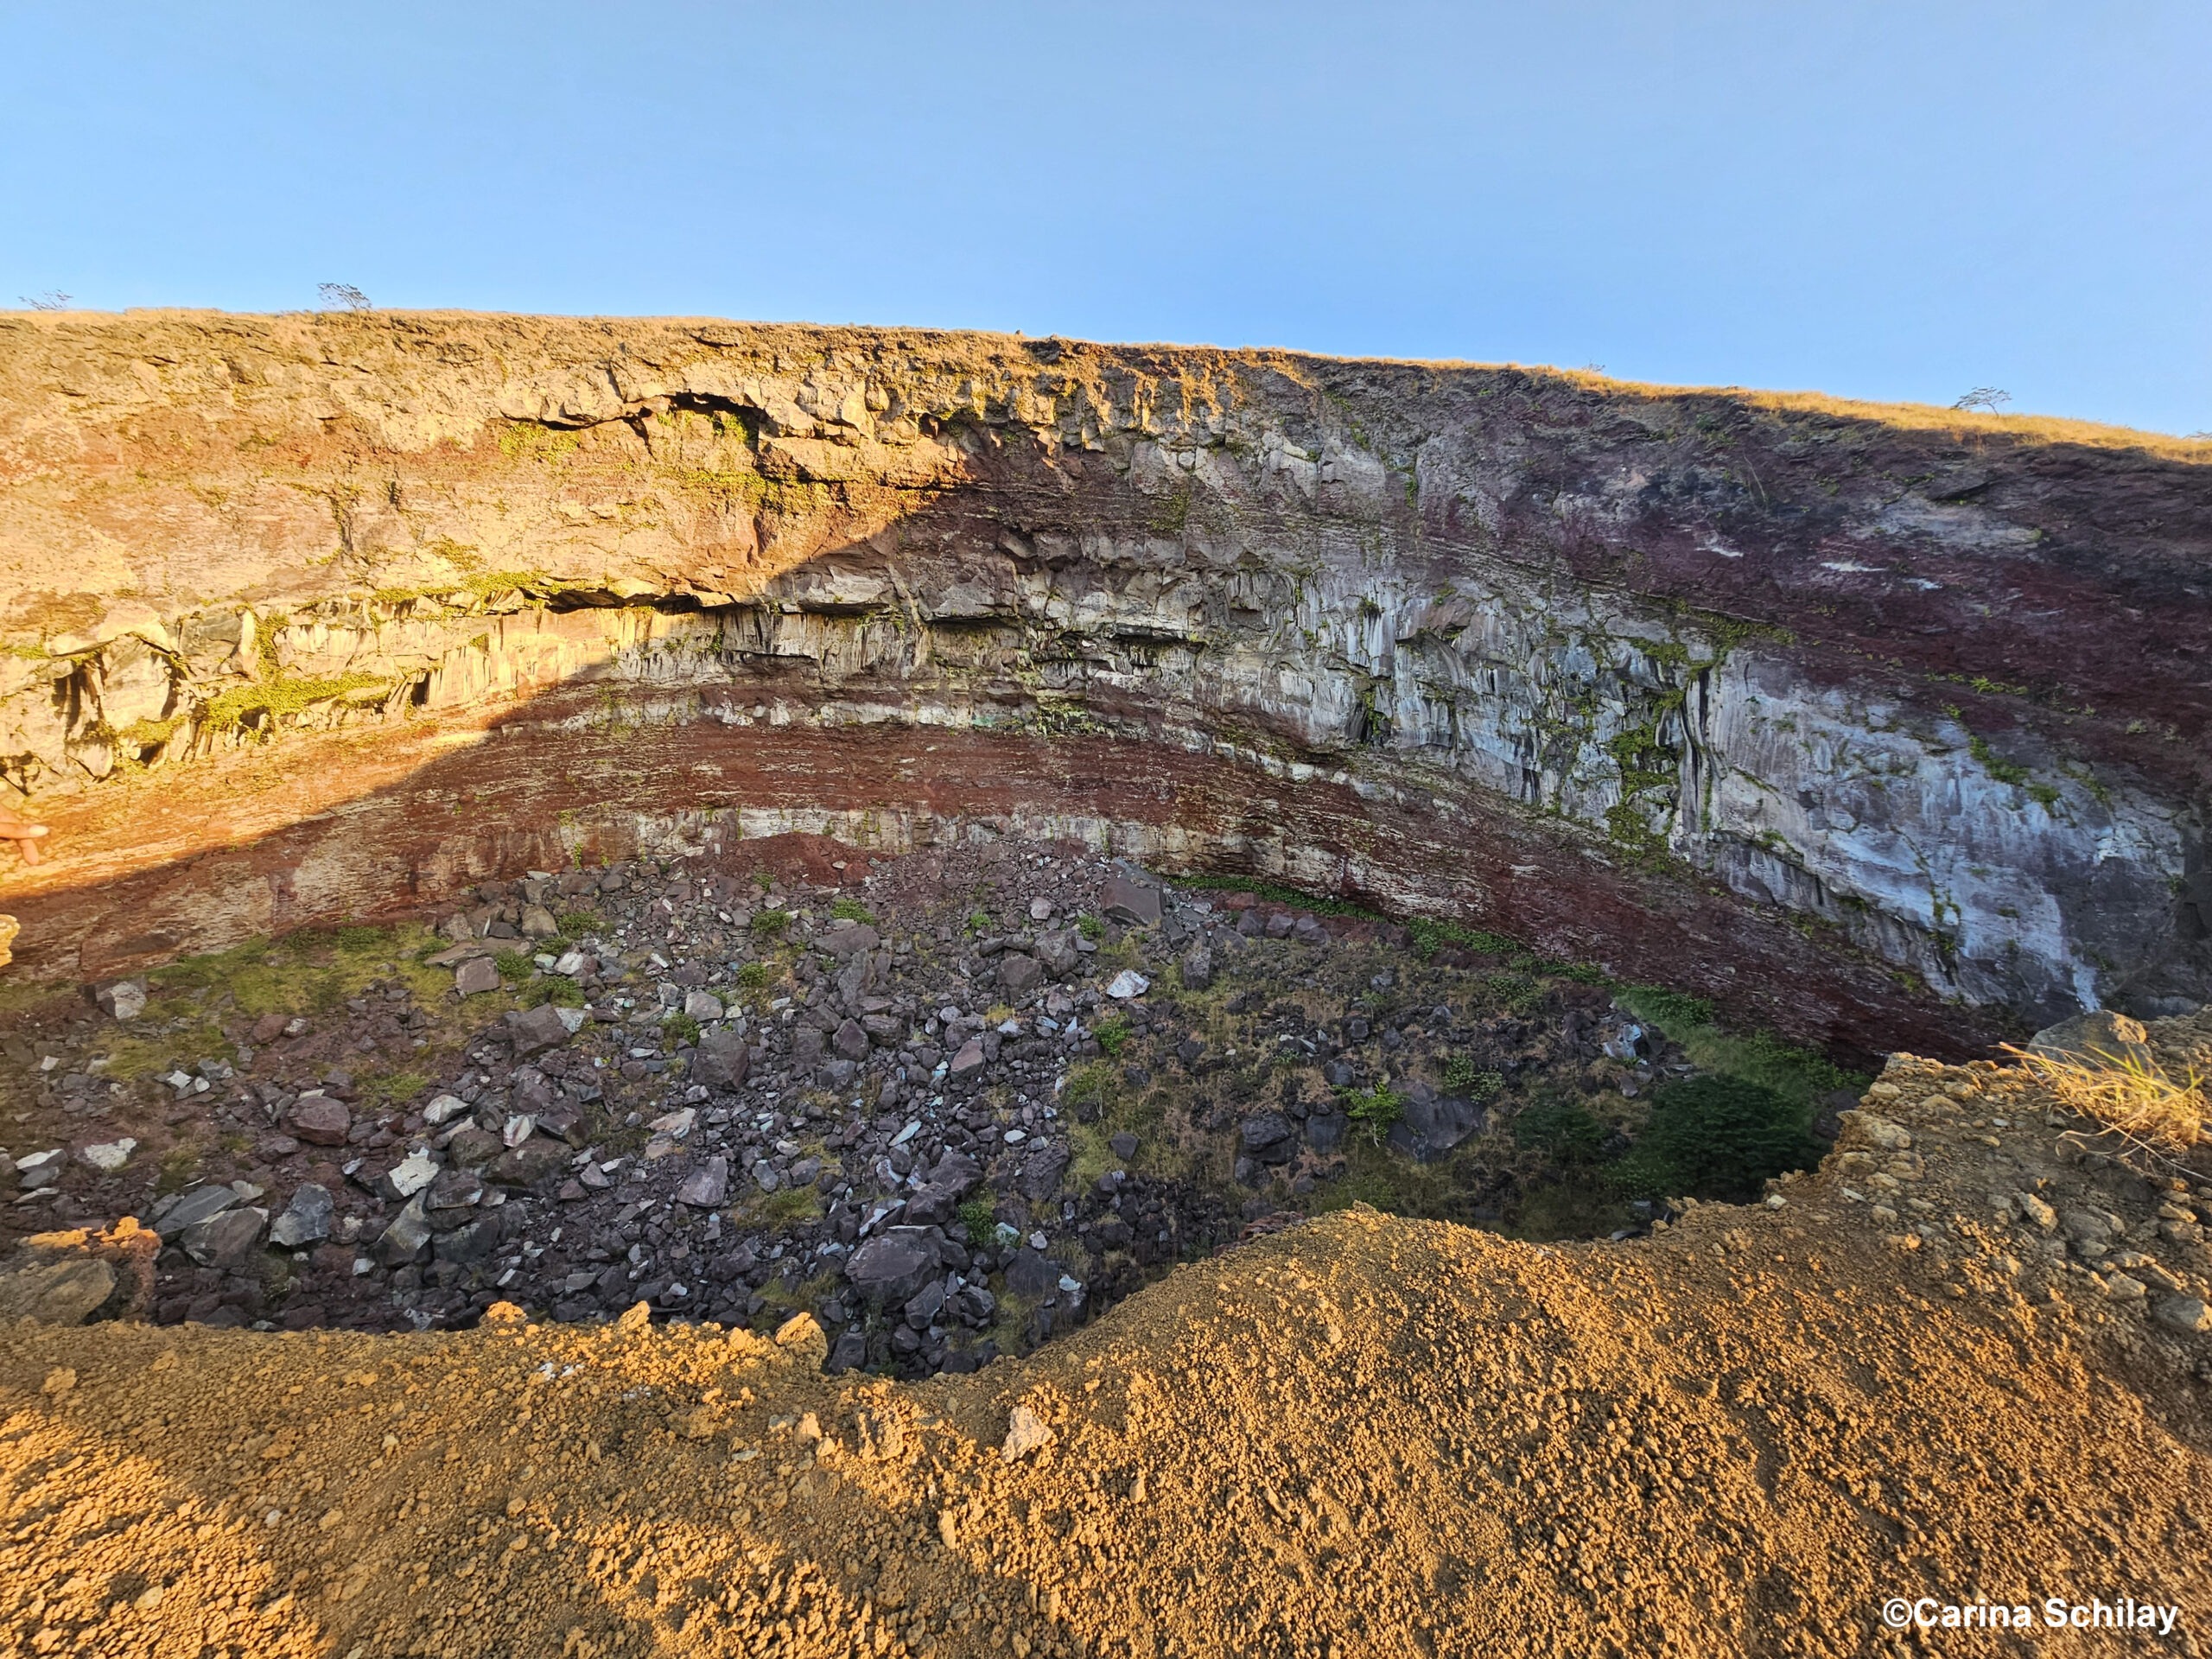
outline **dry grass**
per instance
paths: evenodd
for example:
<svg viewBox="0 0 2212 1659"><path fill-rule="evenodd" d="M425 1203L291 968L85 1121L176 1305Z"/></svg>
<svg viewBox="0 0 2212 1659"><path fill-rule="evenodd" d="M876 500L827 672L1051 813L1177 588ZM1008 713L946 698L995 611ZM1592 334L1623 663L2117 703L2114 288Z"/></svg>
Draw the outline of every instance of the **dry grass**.
<svg viewBox="0 0 2212 1659"><path fill-rule="evenodd" d="M2091 1061L2055 1058L2005 1045L2005 1050L2025 1064L2038 1080L2070 1109L2094 1120L2161 1154L2184 1152L2205 1139L2205 1120L2212 1112L2201 1077L2192 1071L2179 1083L2168 1077L2156 1061L2142 1054L2090 1050Z"/></svg>

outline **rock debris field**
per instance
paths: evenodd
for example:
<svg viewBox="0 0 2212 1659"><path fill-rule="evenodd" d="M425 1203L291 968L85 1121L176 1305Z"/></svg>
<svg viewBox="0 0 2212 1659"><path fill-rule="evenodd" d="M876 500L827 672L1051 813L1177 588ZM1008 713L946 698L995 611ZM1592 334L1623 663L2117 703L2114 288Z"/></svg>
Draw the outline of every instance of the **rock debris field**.
<svg viewBox="0 0 2212 1659"><path fill-rule="evenodd" d="M1898 1057L1828 1111L1833 1147L1751 1203L1652 1205L1588 1241L1524 1239L1535 1179L1510 1122L1565 1090L1632 1126L1642 1096L1694 1062L1585 977L1262 897L1180 888L1077 853L995 844L876 864L831 844L786 842L753 864L533 877L410 925L257 945L100 989L103 1005L19 988L7 1010L11 1124L16 1249L0 1285L0 1635L24 1655L1325 1655L2020 1653L2212 1651L2212 1325L2208 1173L2133 1156L2018 1066ZM1887 1631L1891 1598L2179 1609L2172 1630ZM2212 1019L2202 1013L2125 1031L2171 1070L2212 1069Z"/></svg>
<svg viewBox="0 0 2212 1659"><path fill-rule="evenodd" d="M6 1035L13 1096L54 1145L12 1131L17 1230L137 1219L162 1240L142 1313L156 1322L403 1330L465 1325L499 1299L564 1323L617 1316L643 1300L661 1315L770 1330L805 1311L831 1336L833 1366L962 1371L1065 1332L1164 1269L1294 1215L1427 1181L1435 1201L1482 1220L1513 1197L1516 1150L1501 1133L1514 1095L1547 1079L1621 1108L1687 1063L1590 985L1452 947L1417 954L1402 928L1227 893L1183 891L1112 861L1005 842L918 855L878 868L834 844L783 838L717 870L638 864L493 883L412 929L358 929L237 952L99 988L98 1009L53 998L25 1007ZM1394 1121L1354 1116L1380 1090Z"/></svg>

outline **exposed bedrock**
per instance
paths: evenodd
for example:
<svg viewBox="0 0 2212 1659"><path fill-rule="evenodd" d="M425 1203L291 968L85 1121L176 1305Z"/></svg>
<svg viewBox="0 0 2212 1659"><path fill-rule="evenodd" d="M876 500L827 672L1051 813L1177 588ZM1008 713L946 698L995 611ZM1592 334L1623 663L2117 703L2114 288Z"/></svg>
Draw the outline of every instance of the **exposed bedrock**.
<svg viewBox="0 0 2212 1659"><path fill-rule="evenodd" d="M1066 833L1173 865L1246 868L1421 914L1451 915L1715 996L1785 1030L1859 1046L1940 1049L2086 1004L2152 1012L2212 995L2212 878L2203 855L2212 655L2212 451L2090 430L1720 393L1664 393L1546 373L893 332L440 316L253 318L0 319L0 761L77 852L5 880L33 968L87 974L264 927L427 897L498 865L805 827L887 846L973 832Z"/></svg>

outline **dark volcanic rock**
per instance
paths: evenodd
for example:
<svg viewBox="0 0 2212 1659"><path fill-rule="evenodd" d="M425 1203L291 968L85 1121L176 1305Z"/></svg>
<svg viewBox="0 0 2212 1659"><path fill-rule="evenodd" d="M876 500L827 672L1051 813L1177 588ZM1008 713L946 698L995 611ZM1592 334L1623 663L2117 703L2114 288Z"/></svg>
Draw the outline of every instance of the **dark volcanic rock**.
<svg viewBox="0 0 2212 1659"><path fill-rule="evenodd" d="M846 1279L857 1294L872 1304L904 1304L938 1271L938 1255L931 1242L918 1231L895 1230L887 1235L868 1240L853 1253L844 1269Z"/></svg>

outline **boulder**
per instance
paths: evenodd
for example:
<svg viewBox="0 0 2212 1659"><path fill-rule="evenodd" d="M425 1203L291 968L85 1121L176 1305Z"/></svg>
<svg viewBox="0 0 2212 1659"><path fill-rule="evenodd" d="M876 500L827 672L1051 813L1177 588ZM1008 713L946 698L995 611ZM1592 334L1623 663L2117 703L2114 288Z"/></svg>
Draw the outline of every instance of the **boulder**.
<svg viewBox="0 0 2212 1659"><path fill-rule="evenodd" d="M1305 1130L1307 1143L1316 1154L1325 1155L1334 1153L1341 1147L1348 1126L1348 1119L1344 1114L1336 1112L1315 1112L1307 1117Z"/></svg>
<svg viewBox="0 0 2212 1659"><path fill-rule="evenodd" d="M1001 1448L1002 1462L1011 1465L1052 1444L1056 1433L1027 1405L1015 1405L1010 1413L1008 1430Z"/></svg>
<svg viewBox="0 0 2212 1659"><path fill-rule="evenodd" d="M388 1268L396 1268L414 1262L429 1244L433 1233L423 1200L419 1193L400 1210L377 1241L375 1252L377 1260Z"/></svg>
<svg viewBox="0 0 2212 1659"><path fill-rule="evenodd" d="M301 1095L287 1116L292 1134L301 1141L317 1146L344 1147L353 1123L350 1112L346 1104L317 1090Z"/></svg>
<svg viewBox="0 0 2212 1659"><path fill-rule="evenodd" d="M980 1039L971 1038L963 1044L951 1058L949 1068L949 1076L955 1080L962 1080L973 1076L982 1069L986 1062L984 1049Z"/></svg>
<svg viewBox="0 0 2212 1659"><path fill-rule="evenodd" d="M238 1207L229 1209L184 1230L178 1240L188 1255L201 1267L233 1271L243 1268L251 1257L269 1217L265 1209Z"/></svg>
<svg viewBox="0 0 2212 1659"><path fill-rule="evenodd" d="M726 1156L715 1155L707 1160L690 1173L679 1185L675 1194L676 1201L695 1208L709 1209L718 1207L728 1199L729 1163Z"/></svg>
<svg viewBox="0 0 2212 1659"><path fill-rule="evenodd" d="M471 1110L467 1102L453 1094L441 1094L429 1102L422 1110L426 1124L440 1126Z"/></svg>
<svg viewBox="0 0 2212 1659"><path fill-rule="evenodd" d="M187 1230L238 1203L238 1194L227 1185L210 1185L191 1189L164 1206L157 1206L154 1213L154 1229L165 1241L176 1239Z"/></svg>
<svg viewBox="0 0 2212 1659"><path fill-rule="evenodd" d="M1077 936L1073 930L1057 930L1039 933L1035 942L1035 959L1055 977L1064 977L1074 971L1082 959L1077 942Z"/></svg>
<svg viewBox="0 0 2212 1659"><path fill-rule="evenodd" d="M1395 1151L1424 1163L1434 1161L1479 1130L1486 1121L1486 1111L1459 1096L1440 1096L1424 1084L1410 1090L1404 1113L1391 1129L1388 1141Z"/></svg>
<svg viewBox="0 0 2212 1659"><path fill-rule="evenodd" d="M453 1163L463 1167L474 1168L488 1163L504 1151L504 1143L499 1136L471 1123L454 1132L446 1146L447 1154Z"/></svg>
<svg viewBox="0 0 2212 1659"><path fill-rule="evenodd" d="M553 938L560 932L558 922L549 909L538 903L524 906L519 925L521 934L527 938L542 939Z"/></svg>
<svg viewBox="0 0 2212 1659"><path fill-rule="evenodd" d="M147 989L143 981L124 980L99 988L96 995L96 1001L103 1011L119 1021L132 1020L143 1013L147 1001Z"/></svg>
<svg viewBox="0 0 2212 1659"><path fill-rule="evenodd" d="M106 1261L91 1255L72 1255L55 1260L34 1256L0 1273L0 1321L25 1319L49 1324L75 1325L92 1319L113 1298L119 1280L113 1266Z"/></svg>
<svg viewBox="0 0 2212 1659"><path fill-rule="evenodd" d="M750 1050L744 1037L726 1027L702 1032L688 1074L694 1082L714 1089L734 1090L744 1085L750 1071Z"/></svg>
<svg viewBox="0 0 2212 1659"><path fill-rule="evenodd" d="M125 1166L137 1143L134 1137L123 1136L112 1141L87 1143L78 1148L78 1157L86 1166L104 1173L113 1173Z"/></svg>
<svg viewBox="0 0 2212 1659"><path fill-rule="evenodd" d="M462 997L499 990L501 982L497 967L489 957L477 957L463 962L454 970L455 989Z"/></svg>
<svg viewBox="0 0 2212 1659"><path fill-rule="evenodd" d="M2132 1068L2155 1071L2158 1065L2143 1025L2133 1019L2107 1010L2081 1014L2037 1032L2029 1043L2029 1052L2046 1058L2102 1070Z"/></svg>
<svg viewBox="0 0 2212 1659"><path fill-rule="evenodd" d="M1264 1164L1287 1164L1295 1154L1298 1132L1286 1114L1270 1109L1254 1114L1244 1120L1240 1128L1241 1147L1247 1154Z"/></svg>
<svg viewBox="0 0 2212 1659"><path fill-rule="evenodd" d="M438 1174L440 1165L422 1153L414 1153L387 1170L377 1183L378 1192L386 1198L394 1201L405 1201L429 1185Z"/></svg>
<svg viewBox="0 0 2212 1659"><path fill-rule="evenodd" d="M1124 969L1116 975L1106 988L1108 996L1121 1001L1128 1001L1142 996L1150 988L1150 981L1144 976L1131 969Z"/></svg>
<svg viewBox="0 0 2212 1659"><path fill-rule="evenodd" d="M2152 1317L2166 1329L2186 1334L2212 1333L2212 1313L2202 1300L2188 1296L2170 1296L2157 1303L2152 1310Z"/></svg>
<svg viewBox="0 0 2212 1659"><path fill-rule="evenodd" d="M1000 983L1008 995L1015 996L1026 995L1043 983L1046 977L1046 968L1037 957L1020 952L1009 950L998 962L996 971Z"/></svg>
<svg viewBox="0 0 2212 1659"><path fill-rule="evenodd" d="M1057 1195L1071 1155L1065 1143L1049 1142L1037 1146L1023 1160L1016 1183L1023 1195L1034 1202L1043 1202Z"/></svg>
<svg viewBox="0 0 2212 1659"><path fill-rule="evenodd" d="M906 1220L917 1225L943 1225L952 1220L961 1202L982 1182L982 1167L974 1158L957 1150L948 1150L937 1166L926 1173L922 1184L907 1198Z"/></svg>
<svg viewBox="0 0 2212 1659"><path fill-rule="evenodd" d="M571 1152L565 1143L534 1135L494 1159L486 1171L486 1179L498 1185L514 1188L531 1188L567 1166Z"/></svg>
<svg viewBox="0 0 2212 1659"><path fill-rule="evenodd" d="M296 1249L327 1238L334 1212L334 1199L328 1189L316 1183L305 1183L296 1189L285 1211L277 1217L270 1230L270 1243L280 1249Z"/></svg>
<svg viewBox="0 0 2212 1659"><path fill-rule="evenodd" d="M1036 1249L1024 1245L1005 1271L1005 1283L1007 1294L1029 1300L1043 1300L1056 1294L1061 1273L1059 1266Z"/></svg>
<svg viewBox="0 0 2212 1659"><path fill-rule="evenodd" d="M832 1039L832 1046L836 1052L845 1059L856 1062L865 1058L870 1046L868 1033L858 1020L848 1016L838 1027Z"/></svg>
<svg viewBox="0 0 2212 1659"><path fill-rule="evenodd" d="M720 999L706 990L696 989L688 992L684 999L683 1011L690 1019L702 1023L720 1020L725 1016L726 1009Z"/></svg>
<svg viewBox="0 0 2212 1659"><path fill-rule="evenodd" d="M507 1018L508 1031L517 1058L527 1058L566 1043L573 1033L572 1029L562 1017L563 1011L549 1002L531 1009L510 1014Z"/></svg>
<svg viewBox="0 0 2212 1659"><path fill-rule="evenodd" d="M864 924L855 924L849 927L834 928L817 937L812 942L814 948L842 962L861 951L873 951L880 943L880 936L875 929Z"/></svg>
<svg viewBox="0 0 2212 1659"><path fill-rule="evenodd" d="M911 1299L938 1272L938 1254L931 1242L917 1231L900 1230L866 1241L850 1255L844 1270L847 1280L862 1299L874 1305L902 1305Z"/></svg>
<svg viewBox="0 0 2212 1659"><path fill-rule="evenodd" d="M484 1179L477 1171L449 1166L440 1173L425 1191L425 1208L431 1211L461 1210L471 1207L479 1203L484 1192Z"/></svg>
<svg viewBox="0 0 2212 1659"><path fill-rule="evenodd" d="M1108 879L1101 894L1100 911L1106 918L1130 925L1149 928L1158 926L1162 919L1161 897L1159 887L1118 874Z"/></svg>
<svg viewBox="0 0 2212 1659"><path fill-rule="evenodd" d="M499 1243L500 1230L498 1217L488 1216L477 1218L435 1237L433 1250L435 1260L467 1266L475 1266L489 1257Z"/></svg>
<svg viewBox="0 0 2212 1659"><path fill-rule="evenodd" d="M1177 971L1182 986L1185 990L1202 991L1211 988L1214 978L1215 968L1212 952L1203 945L1193 945L1179 960Z"/></svg>

